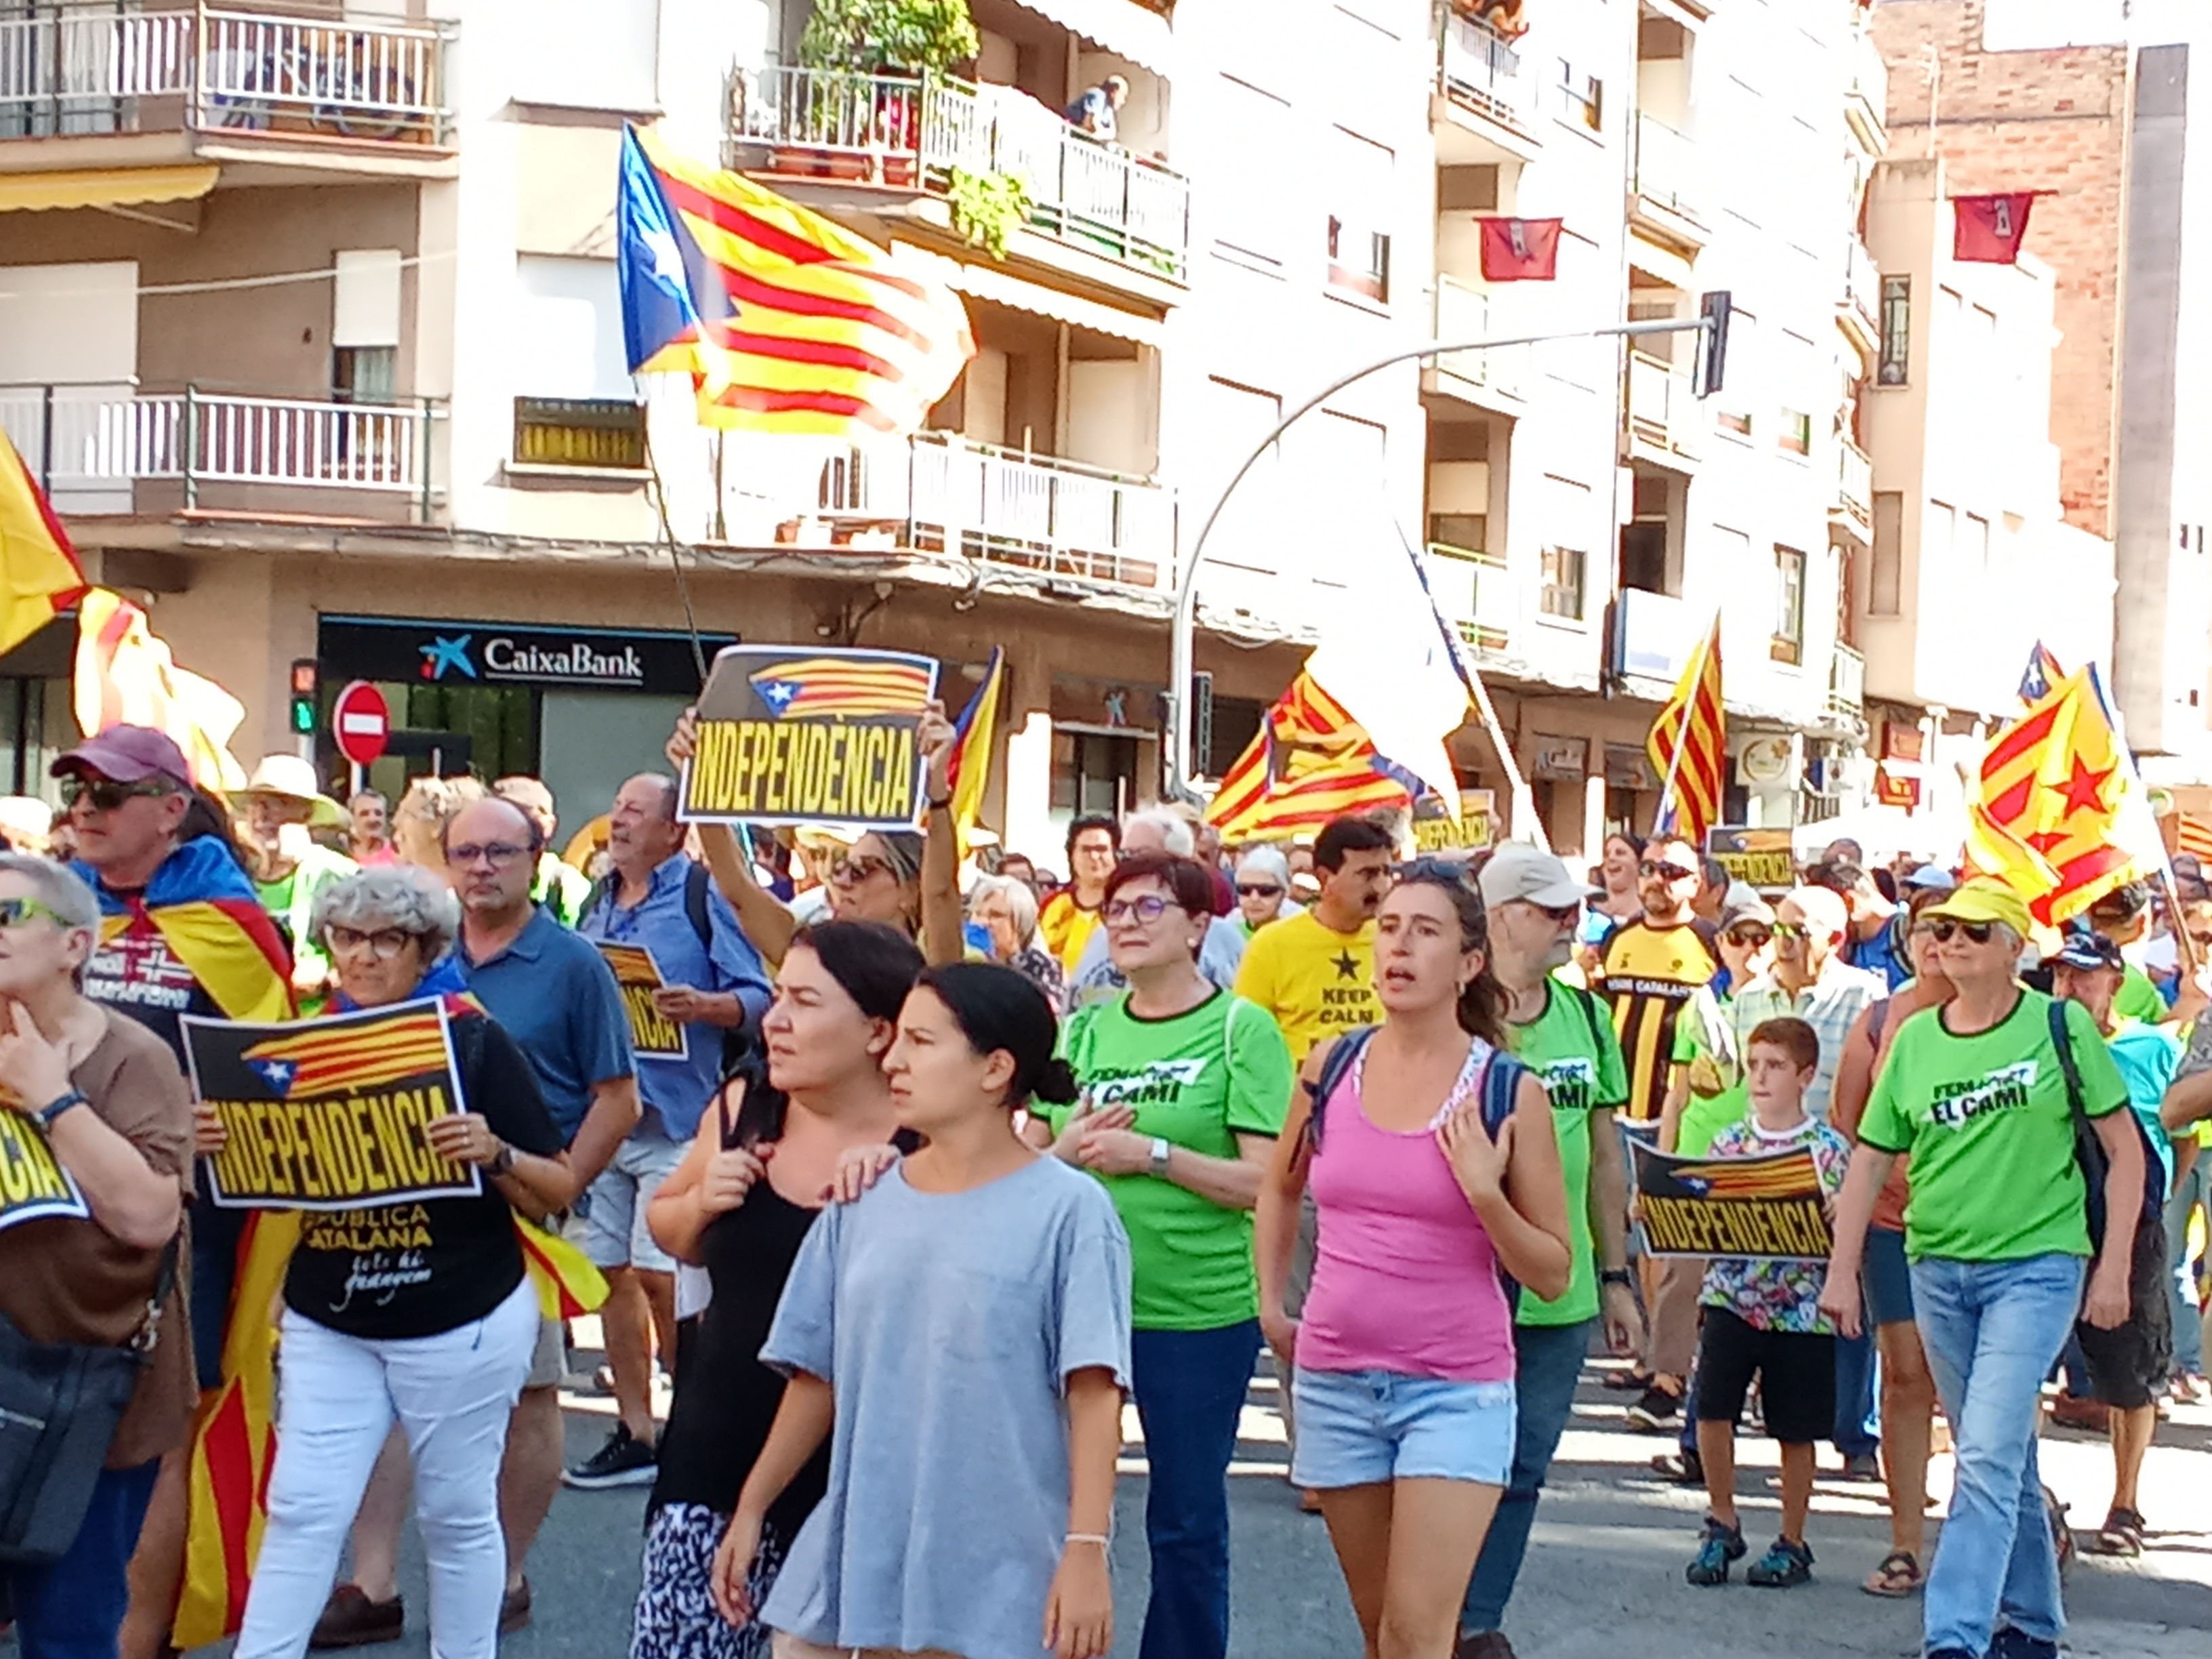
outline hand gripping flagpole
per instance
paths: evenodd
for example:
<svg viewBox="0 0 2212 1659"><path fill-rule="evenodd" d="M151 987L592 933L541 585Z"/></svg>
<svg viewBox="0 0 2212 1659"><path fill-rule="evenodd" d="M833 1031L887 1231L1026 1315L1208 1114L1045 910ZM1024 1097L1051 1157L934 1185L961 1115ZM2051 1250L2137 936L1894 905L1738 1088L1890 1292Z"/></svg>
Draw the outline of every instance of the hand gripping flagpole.
<svg viewBox="0 0 2212 1659"><path fill-rule="evenodd" d="M1570 341L1695 331L1706 339L1705 368L1698 388L1700 396L1717 388L1720 354L1712 347L1724 338L1729 309L1724 299L1717 307L1709 295L1703 315L1694 319L1635 322L1593 329L1565 331L1456 343L1435 340L1395 351L1344 374L1308 398L1272 428L1230 477L1182 562L1171 634L1170 702L1171 728L1167 775L1170 795L1195 801L1189 775L1197 579L1205 545L1233 493L1263 455L1301 418L1355 382L1395 364L1466 352ZM1491 736L1510 768L1511 761L1501 732L1493 725Z"/></svg>

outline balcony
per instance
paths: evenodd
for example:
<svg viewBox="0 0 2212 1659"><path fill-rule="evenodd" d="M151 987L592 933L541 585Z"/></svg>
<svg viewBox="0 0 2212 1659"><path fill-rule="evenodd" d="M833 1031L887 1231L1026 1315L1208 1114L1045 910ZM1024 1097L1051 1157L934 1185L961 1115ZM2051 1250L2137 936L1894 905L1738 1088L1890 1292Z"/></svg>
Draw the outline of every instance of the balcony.
<svg viewBox="0 0 2212 1659"><path fill-rule="evenodd" d="M1522 346L1488 350L1446 353L1438 356L1426 379L1431 382L1428 389L1483 407L1512 414L1522 411L1528 347ZM1439 272L1435 280L1432 323L1435 338L1446 341L1484 338L1502 331L1495 295Z"/></svg>
<svg viewBox="0 0 2212 1659"><path fill-rule="evenodd" d="M405 405L375 405L208 393L189 386L178 392L143 392L127 386L0 386L0 422L60 513L81 515L151 514L218 507L227 511L301 513L313 516L430 517L434 497L430 460L433 423L442 413L432 399ZM383 497L381 504L339 497Z"/></svg>
<svg viewBox="0 0 2212 1659"><path fill-rule="evenodd" d="M1869 31L1862 31L1853 42L1850 53L1850 79L1846 89L1845 116L1851 131L1868 155L1878 158L1887 152L1887 65Z"/></svg>
<svg viewBox="0 0 2212 1659"><path fill-rule="evenodd" d="M1432 542L1427 544L1426 570L1431 588L1439 611L1468 644L1481 653L1499 656L1510 651L1518 630L1521 598L1503 556Z"/></svg>
<svg viewBox="0 0 2212 1659"><path fill-rule="evenodd" d="M1443 9L1438 49L1438 97L1432 112L1439 161L1446 165L1478 165L1533 160L1542 151L1535 118L1538 89L1535 73L1516 50L1486 24Z"/></svg>
<svg viewBox="0 0 2212 1659"><path fill-rule="evenodd" d="M1831 514L1831 525L1841 527L1863 544L1871 546L1872 524L1872 462L1867 453L1848 438L1838 439L1838 471L1836 499Z"/></svg>
<svg viewBox="0 0 2212 1659"><path fill-rule="evenodd" d="M1643 351L1631 351L1628 371L1628 435L1630 456L1677 471L1690 471L1701 452L1698 436L1705 414L1694 393L1689 374L1662 358Z"/></svg>
<svg viewBox="0 0 2212 1659"><path fill-rule="evenodd" d="M1832 716L1850 724L1864 725L1865 660L1860 651L1838 641L1832 655L1826 710Z"/></svg>
<svg viewBox="0 0 2212 1659"><path fill-rule="evenodd" d="M1696 616L1680 597L1638 588L1625 587L1619 592L1613 605L1612 670L1617 676L1643 679L1671 689L1687 665L1711 617L1710 611Z"/></svg>
<svg viewBox="0 0 2212 1659"><path fill-rule="evenodd" d="M1023 179L1031 199L1029 229L1067 247L1087 251L1127 270L1184 283L1188 272L1189 184L1164 166L1079 135L1056 112L1016 88L946 79L873 76L779 66L749 74L742 81L730 139L732 166L779 181L821 179L858 191L942 196L951 191L954 173L986 175L1002 171Z"/></svg>
<svg viewBox="0 0 2212 1659"><path fill-rule="evenodd" d="M49 15L0 19L0 170L30 172L149 167L205 160L235 164L264 162L335 175L450 171L449 118L443 101L447 33L439 29L222 10L124 11L68 3Z"/></svg>
<svg viewBox="0 0 2212 1659"><path fill-rule="evenodd" d="M1847 244L1845 292L1838 307L1838 323L1870 362L1881 348L1881 273L1870 251L1858 236L1853 235Z"/></svg>
<svg viewBox="0 0 2212 1659"><path fill-rule="evenodd" d="M1650 237L1690 254L1705 246L1709 233L1694 147L1686 136L1650 116L1639 114L1636 121L1629 205L1631 222Z"/></svg>
<svg viewBox="0 0 2212 1659"><path fill-rule="evenodd" d="M1149 591L1171 587L1176 528L1174 497L1158 484L1057 459L965 443L956 435L927 432L916 435L903 451L860 452L833 459L823 468L818 507L831 544L860 550L901 548L954 553L1000 565ZM803 542L808 532L802 523L793 536Z"/></svg>

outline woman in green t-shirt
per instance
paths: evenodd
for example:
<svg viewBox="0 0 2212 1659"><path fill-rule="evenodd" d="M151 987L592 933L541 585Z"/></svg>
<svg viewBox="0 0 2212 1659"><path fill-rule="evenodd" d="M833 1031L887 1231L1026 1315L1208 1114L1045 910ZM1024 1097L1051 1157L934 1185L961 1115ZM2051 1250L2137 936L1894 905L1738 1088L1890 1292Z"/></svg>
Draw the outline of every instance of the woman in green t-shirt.
<svg viewBox="0 0 2212 1659"><path fill-rule="evenodd" d="M1064 1027L1061 1043L1082 1094L1075 1108L1050 1108L1031 1126L1035 1141L1102 1179L1131 1239L1134 1301L1133 1390L1152 1470L1146 1522L1152 1553L1151 1592L1139 1659L1221 1659L1226 1650L1230 1606L1227 1470L1261 1339L1250 1213L1288 1105L1293 1072L1285 1040L1264 1010L1210 983L1196 960L1212 919L1212 879L1196 861L1165 854L1138 854L1120 864L1107 884L1101 913L1114 965L1129 982L1126 993L1080 1010Z"/></svg>
<svg viewBox="0 0 2212 1659"><path fill-rule="evenodd" d="M2053 1654L2063 1622L2057 1567L2035 1458L2040 1387L2079 1314L2109 1330L2127 1319L2132 1226L2144 1176L2142 1149L2118 1072L2086 1011L2025 988L2014 975L2031 918L2021 898L1997 879L1976 878L1926 910L1936 967L1954 987L1950 1002L1912 1014L1898 1031L1861 1121L1850 1176L1841 1196L1822 1306L1844 1335L1861 1330L1863 1252L1876 1198L1897 1156L1910 1153L1912 1182L1904 1219L1915 1314L1931 1370L1955 1434L1958 1471L1952 1505L1924 1592L1927 1659ZM2091 1244L2073 1123L2075 1105L2089 1117L2110 1163L2104 1198L2112 1223L2082 1288ZM2080 1079L2077 1103L2068 1061Z"/></svg>

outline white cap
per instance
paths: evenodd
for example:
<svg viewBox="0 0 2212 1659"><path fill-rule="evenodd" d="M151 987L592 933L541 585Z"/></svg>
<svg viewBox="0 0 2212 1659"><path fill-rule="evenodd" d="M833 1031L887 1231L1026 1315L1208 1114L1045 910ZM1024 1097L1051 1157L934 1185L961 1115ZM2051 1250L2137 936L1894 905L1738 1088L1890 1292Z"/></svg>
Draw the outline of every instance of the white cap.
<svg viewBox="0 0 2212 1659"><path fill-rule="evenodd" d="M1498 846L1480 872L1479 886L1485 905L1492 907L1515 901L1526 901L1547 908L1559 909L1582 903L1595 890L1574 879L1562 860L1531 844L1510 842Z"/></svg>

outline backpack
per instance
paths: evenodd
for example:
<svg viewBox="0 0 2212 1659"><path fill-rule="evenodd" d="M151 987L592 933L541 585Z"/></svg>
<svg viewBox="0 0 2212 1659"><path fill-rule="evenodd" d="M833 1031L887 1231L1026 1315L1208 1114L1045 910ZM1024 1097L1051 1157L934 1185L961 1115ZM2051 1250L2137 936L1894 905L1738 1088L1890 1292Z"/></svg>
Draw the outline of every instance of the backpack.
<svg viewBox="0 0 2212 1659"><path fill-rule="evenodd" d="M707 865L695 860L686 872L684 902L686 917L702 947L711 958L715 933L709 903L712 878ZM758 1048L754 1025L750 1021L738 1026L720 1028L720 1053L718 1071L718 1085L750 1066ZM579 927L603 905L613 902L616 878L609 874L593 882L577 913L575 926Z"/></svg>
<svg viewBox="0 0 2212 1659"><path fill-rule="evenodd" d="M2087 1221L2093 1250L2101 1250L2108 1223L2105 1188L2110 1160L2085 1109L2084 1089L2074 1053L2063 1000L2053 1000L2047 1005L2051 1034L2064 1077L2069 1109L2074 1121L2075 1156L2087 1185ZM2144 1165L2142 1188L2132 1227L2135 1251L2130 1261L2140 1260L2145 1249L2162 1261L2166 1249L2162 1164L2141 1119L2130 1104L2122 1109L2140 1144Z"/></svg>

